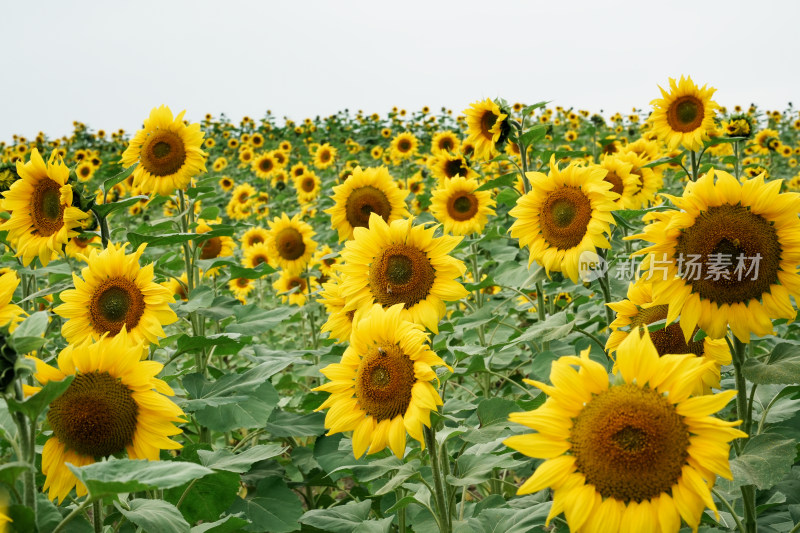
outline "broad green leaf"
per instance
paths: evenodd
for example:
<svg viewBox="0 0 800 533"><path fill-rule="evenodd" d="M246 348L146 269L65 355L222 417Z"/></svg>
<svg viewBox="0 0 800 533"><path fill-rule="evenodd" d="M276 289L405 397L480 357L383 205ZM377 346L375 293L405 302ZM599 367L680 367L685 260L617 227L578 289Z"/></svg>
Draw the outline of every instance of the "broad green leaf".
<svg viewBox="0 0 800 533"><path fill-rule="evenodd" d="M495 199L497 203L503 205L511 207L515 206L517 202L521 195L517 190L512 187L509 187L504 189L498 193Z"/></svg>
<svg viewBox="0 0 800 533"><path fill-rule="evenodd" d="M73 380L75 376L67 376L63 381L49 381L39 392L20 402L12 398L7 399L9 409L12 411L21 411L33 420L37 419L41 412L54 400L63 394L67 389Z"/></svg>
<svg viewBox="0 0 800 533"><path fill-rule="evenodd" d="M325 414L321 412L317 412L306 414L293 413L280 410L276 410L272 414L267 422L266 428L268 433L273 437L307 437L321 435L325 432L324 424Z"/></svg>
<svg viewBox="0 0 800 533"><path fill-rule="evenodd" d="M25 471L35 471L35 468L31 464L19 461L15 461L0 465L0 483L4 483L7 485L13 486L17 478Z"/></svg>
<svg viewBox="0 0 800 533"><path fill-rule="evenodd" d="M235 454L228 450L224 449L213 451L199 450L198 455L202 464L207 467L216 470L222 470L231 472L242 473L247 472L254 463L275 457L286 451L286 448L276 444L268 444L254 446L241 453Z"/></svg>
<svg viewBox="0 0 800 533"><path fill-rule="evenodd" d="M523 334L506 344L509 345L517 344L523 342L533 341L539 343L563 338L570 332L575 324L574 320L567 322L565 311L556 314L548 316L544 321L536 323L529 327Z"/></svg>
<svg viewBox="0 0 800 533"><path fill-rule="evenodd" d="M238 515L229 515L224 518L210 523L204 523L196 526L191 529L191 533L234 533L242 530L250 521L243 518Z"/></svg>
<svg viewBox="0 0 800 533"><path fill-rule="evenodd" d="M535 110L542 107L546 106L550 101L541 101L534 104L525 107L521 112L521 116L527 116L531 114Z"/></svg>
<svg viewBox="0 0 800 533"><path fill-rule="evenodd" d="M549 125L541 124L537 124L532 126L529 130L522 134L522 139L523 143L527 146L533 145L544 138L546 136Z"/></svg>
<svg viewBox="0 0 800 533"><path fill-rule="evenodd" d="M234 309L234 313L238 323L227 326L226 332L239 333L251 336L256 336L274 328L287 321L301 310L299 307L289 306L284 306L269 310L262 309L255 305L249 305L245 306L239 306Z"/></svg>
<svg viewBox="0 0 800 533"><path fill-rule="evenodd" d="M187 482L213 473L213 470L196 464L184 462L136 460L122 459L112 459L77 468L69 463L68 466L78 479L84 483L90 493L95 497L106 495L155 489L165 489L181 485Z"/></svg>
<svg viewBox="0 0 800 533"><path fill-rule="evenodd" d="M792 440L776 434L765 433L755 436L746 443L741 455L730 461L730 467L734 477L733 481L719 479L720 486L725 490L731 490L743 485L754 485L760 489L768 489L784 478L790 472L796 453L796 443Z"/></svg>
<svg viewBox="0 0 800 533"><path fill-rule="evenodd" d="M491 180L485 183L476 189L476 191L480 191L491 190L495 188L510 186L513 186L518 176L518 172L512 172L503 175L497 178Z"/></svg>
<svg viewBox="0 0 800 533"><path fill-rule="evenodd" d="M177 340L177 353L183 353L199 351L203 348L209 348L213 346L232 346L243 347L246 342L242 339L243 335L235 333L220 333L203 336L196 336L182 335Z"/></svg>
<svg viewBox="0 0 800 533"><path fill-rule="evenodd" d="M257 428L262 426L277 404L279 399L278 393L269 381L265 381L255 389L246 394L246 400L233 403L229 403L215 407L206 407L195 411L195 416L200 423L216 431L229 431L240 428ZM215 397L211 397L212 402Z"/></svg>
<svg viewBox="0 0 800 533"><path fill-rule="evenodd" d="M132 523L142 528L145 533L189 533L191 527L175 506L162 500L134 499L127 502L128 509L114 501L115 507Z"/></svg>
<svg viewBox="0 0 800 533"><path fill-rule="evenodd" d="M274 533L286 533L300 529L299 519L303 514L303 509L298 496L290 490L282 479L275 477L271 477L261 480L254 495L245 499L238 499L230 508L231 513L244 513L252 523L243 529L254 532L267 531Z"/></svg>
<svg viewBox="0 0 800 533"><path fill-rule="evenodd" d="M321 530L336 533L351 533L359 524L367 519L371 509L371 504L370 500L365 500L361 502L352 502L326 509L317 509L308 511L302 515L299 521L304 524L315 527Z"/></svg>
<svg viewBox="0 0 800 533"><path fill-rule="evenodd" d="M206 286L201 286L196 288L190 293L188 301L179 303L174 305L174 309L179 316L188 316L188 314L202 308L210 306L214 299L214 295L210 287Z"/></svg>
<svg viewBox="0 0 800 533"><path fill-rule="evenodd" d="M62 520L62 516L57 507L49 499L44 493L37 494L37 501L36 522L38 530L40 533L53 531ZM87 523L87 529L91 529ZM80 523L76 521L76 525Z"/></svg>
<svg viewBox="0 0 800 533"><path fill-rule="evenodd" d="M149 197L145 195L140 195L117 200L117 201L104 204L95 204L92 209L100 218L105 217L112 212L117 210L126 208L137 203L142 199L147 200Z"/></svg>
<svg viewBox="0 0 800 533"><path fill-rule="evenodd" d="M496 468L516 468L526 463L523 461L518 461L513 458L511 453L507 453L502 455L482 454L471 455L467 454L461 456L456 460L459 476L447 475L447 481L452 485L460 487L480 484L486 481L492 477L492 471Z"/></svg>
<svg viewBox="0 0 800 533"><path fill-rule="evenodd" d="M381 487L374 493L377 497L388 493L396 489L419 472L420 463L417 459L404 464L394 473L392 475L388 482Z"/></svg>
<svg viewBox="0 0 800 533"><path fill-rule="evenodd" d="M22 355L41 348L45 341L42 337L47 328L49 315L47 311L39 311L28 316L16 329L9 339L11 345L18 354Z"/></svg>
<svg viewBox="0 0 800 533"><path fill-rule="evenodd" d="M777 344L765 362L751 358L746 360L743 366L742 371L746 379L756 384L793 384L800 383L800 345L793 343L784 342Z"/></svg>
<svg viewBox="0 0 800 533"><path fill-rule="evenodd" d="M8 507L4 512L12 521L4 524L8 529L7 533L30 533L36 531L36 518L31 508L20 504L15 504Z"/></svg>
<svg viewBox="0 0 800 533"><path fill-rule="evenodd" d="M100 190L104 193L110 190L116 185L127 179L127 177L131 175L138 165L138 163L128 168L123 170L117 174L103 181L103 182L100 186Z"/></svg>
<svg viewBox="0 0 800 533"><path fill-rule="evenodd" d="M393 516L389 516L385 518L377 520L367 520L357 525L353 532L354 533L389 533L392 529Z"/></svg>
<svg viewBox="0 0 800 533"><path fill-rule="evenodd" d="M481 427L485 427L494 424L499 423L506 424L508 421L508 415L512 412L523 411L514 401L502 398L491 398L482 400L478 405L477 415L481 423Z"/></svg>
<svg viewBox="0 0 800 533"><path fill-rule="evenodd" d="M475 518L469 519L469 523L475 533L526 533L543 528L551 506L551 502L535 504L532 508L518 509L503 509L489 508L485 509Z"/></svg>

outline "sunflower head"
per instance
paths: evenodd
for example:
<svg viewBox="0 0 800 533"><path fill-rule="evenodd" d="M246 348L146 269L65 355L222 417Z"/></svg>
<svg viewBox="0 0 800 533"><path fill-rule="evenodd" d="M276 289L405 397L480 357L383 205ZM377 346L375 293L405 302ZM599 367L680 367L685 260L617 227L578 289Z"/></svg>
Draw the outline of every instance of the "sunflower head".
<svg viewBox="0 0 800 533"><path fill-rule="evenodd" d="M670 93L659 87L663 98L652 100L654 110L650 118L654 132L667 144L669 151L680 145L689 150L698 150L702 147L703 141L709 138L708 132L714 129L714 122L715 110L720 106L711 99L716 89L706 87L698 88L691 79L682 76L679 81L669 78Z"/></svg>
<svg viewBox="0 0 800 533"><path fill-rule="evenodd" d="M316 247L316 243L311 237L315 234L310 225L300 219L299 213L290 219L285 212L281 217L275 217L269 224L270 230L265 244L269 250L269 255L281 269L297 272L305 268L309 261Z"/></svg>
<svg viewBox="0 0 800 533"><path fill-rule="evenodd" d="M435 218L444 225L445 232L455 235L467 235L473 233L481 233L488 220L488 215L496 214L492 208L495 204L490 191L478 191L479 183L475 180L459 176L455 178L446 180L445 187L434 190L432 194L431 211Z"/></svg>
<svg viewBox="0 0 800 533"><path fill-rule="evenodd" d="M472 104L464 112L467 118L468 134L466 141L470 144L474 143L474 156L478 159L491 159L497 151L497 146L504 143L510 131L510 126L507 120L509 113L501 109L498 104L487 98L484 102L478 101Z"/></svg>

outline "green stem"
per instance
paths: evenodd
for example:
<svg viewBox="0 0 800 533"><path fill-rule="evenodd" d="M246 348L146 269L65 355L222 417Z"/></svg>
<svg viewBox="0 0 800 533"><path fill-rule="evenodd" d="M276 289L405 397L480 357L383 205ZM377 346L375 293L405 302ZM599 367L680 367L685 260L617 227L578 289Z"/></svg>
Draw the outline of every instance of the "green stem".
<svg viewBox="0 0 800 533"><path fill-rule="evenodd" d="M691 177L692 181L696 181L699 168L698 167L697 157L695 151L691 149L690 153L692 174Z"/></svg>
<svg viewBox="0 0 800 533"><path fill-rule="evenodd" d="M720 500L732 516L737 525L738 531L743 532L745 531L743 526L739 517L729 502L715 489L711 489L712 493Z"/></svg>
<svg viewBox="0 0 800 533"><path fill-rule="evenodd" d="M19 439L19 448L22 454L19 459L26 462L31 465L35 465L35 441L36 421L32 419L29 427L28 420L23 413L17 411L14 415L14 420L17 427ZM37 489L34 470L26 470L23 475L23 484L24 504L32 509L35 515L37 509L37 504L36 495ZM24 398L21 385L18 380L15 384L15 391L17 400L21 402Z"/></svg>
<svg viewBox="0 0 800 533"><path fill-rule="evenodd" d="M51 533L60 533L68 523L81 513L90 503L93 503L91 499L89 497L85 500L64 518L61 521Z"/></svg>
<svg viewBox="0 0 800 533"><path fill-rule="evenodd" d="M607 326L610 326L614 319L614 311L606 304L612 303L611 295L610 290L610 284L608 276L608 270L605 271L602 277L598 278L598 282L600 285L604 300L605 303L604 308L607 321Z"/></svg>
<svg viewBox="0 0 800 533"><path fill-rule="evenodd" d="M788 532L791 533L796 533L800 532L800 522L799 522Z"/></svg>
<svg viewBox="0 0 800 533"><path fill-rule="evenodd" d="M102 503L100 500L92 501L93 514L92 512L94 529L95 533L102 533L103 531Z"/></svg>
<svg viewBox="0 0 800 533"><path fill-rule="evenodd" d="M748 412L748 395L747 384L742 369L747 356L747 345L734 336L733 341L733 350L732 359L734 370L737 393L737 416L742 422L741 429L750 436L752 413ZM743 499L744 519L744 533L756 533L756 507L755 498L756 494L754 485L746 485L741 487L741 491ZM749 437L737 441L736 445L737 455L741 453Z"/></svg>
<svg viewBox="0 0 800 533"><path fill-rule="evenodd" d="M440 533L450 533L451 529L448 508L446 504L446 498L442 476L439 463L439 456L437 449L434 430L424 425L423 430L424 436L430 459L435 491L435 495L437 510L437 522L439 526Z"/></svg>
<svg viewBox="0 0 800 533"><path fill-rule="evenodd" d="M537 315L540 322L544 322L546 318L545 300L545 296L543 287L543 283L541 281L537 281L535 285L536 286L537 300ZM544 341L542 347L542 351L548 351L550 347L550 341Z"/></svg>

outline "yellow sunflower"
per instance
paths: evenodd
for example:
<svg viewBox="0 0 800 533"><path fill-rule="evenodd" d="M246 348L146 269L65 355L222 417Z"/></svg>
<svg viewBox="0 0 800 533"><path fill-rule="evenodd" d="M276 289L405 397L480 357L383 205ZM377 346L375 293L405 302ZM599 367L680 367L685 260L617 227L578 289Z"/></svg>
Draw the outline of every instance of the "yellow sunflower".
<svg viewBox="0 0 800 533"><path fill-rule="evenodd" d="M235 184L232 178L228 176L223 176L218 182L221 189L225 192L231 191Z"/></svg>
<svg viewBox="0 0 800 533"><path fill-rule="evenodd" d="M446 235L434 238L435 227L413 226L412 219L398 220L388 224L374 212L369 218L369 228L355 228L354 238L346 243L342 256L344 263L339 269L344 275L341 292L346 301L345 311L367 307L377 303L387 308L400 303L404 304L402 318L423 325L434 333L438 333L438 323L446 311L445 301L456 301L468 295L467 291L455 278L464 274L465 266L463 262L448 255L463 238Z"/></svg>
<svg viewBox="0 0 800 533"><path fill-rule="evenodd" d="M658 167L652 168L645 168L645 165L649 162L646 156L643 156L634 152L625 152L623 151L612 157L625 163L631 164L631 168L628 173L635 178L635 185L632 196L629 196L628 205L633 206L629 209L637 209L644 208L651 204L656 203L656 196L663 185L663 176L662 172Z"/></svg>
<svg viewBox="0 0 800 533"><path fill-rule="evenodd" d="M244 249L243 265L247 268L255 268L264 263L271 265L273 264L268 246L266 242L253 244L249 247Z"/></svg>
<svg viewBox="0 0 800 533"><path fill-rule="evenodd" d="M168 106L162 106L152 110L148 119L144 120L144 129L138 131L123 154L121 162L125 169L139 162L133 173L135 186L140 188L146 193L156 193L167 196L171 194L177 189L186 189L192 178L202 172L206 172L205 161L208 155L201 149L204 135L198 124L185 125L183 118L185 110L174 117Z"/></svg>
<svg viewBox="0 0 800 533"><path fill-rule="evenodd" d="M553 362L550 377L551 385L525 379L548 395L544 405L533 411L513 413L508 418L537 432L507 438L504 444L528 456L545 460L518 490L518 494L528 494L552 487L553 501L547 521L563 512L572 532L656 531L678 532L682 518L695 531L706 506L718 514L710 492L717 475L732 480L729 464L729 441L748 435L732 427L742 422L728 422L709 416L724 407L735 396L736 391L690 398L693 384L710 363L688 354L659 356L647 333L642 337L630 334L617 351L618 379L610 380L603 365L589 359L589 349L576 356L564 356Z"/></svg>
<svg viewBox="0 0 800 533"><path fill-rule="evenodd" d="M271 187L278 190L278 191L282 191L286 186L288 179L287 173L284 170L280 169L272 172L271 183Z"/></svg>
<svg viewBox="0 0 800 533"><path fill-rule="evenodd" d="M325 169L334 164L338 152L336 148L332 147L329 143L325 143L317 149L314 155L314 164L319 169Z"/></svg>
<svg viewBox="0 0 800 533"><path fill-rule="evenodd" d="M465 142L474 147L474 158L488 160L495 156L496 150L495 146L500 140L505 128L509 128L505 121L508 117L495 102L487 98L484 102L479 101L472 103L469 108L463 111L467 118L468 136ZM467 155L467 150L462 146L462 151Z"/></svg>
<svg viewBox="0 0 800 533"><path fill-rule="evenodd" d="M458 152L460 145L460 141L456 134L449 130L447 131L437 132L433 137L431 143L431 153L434 155L440 155L444 152L449 152L453 153Z"/></svg>
<svg viewBox="0 0 800 533"><path fill-rule="evenodd" d="M322 289L319 293L317 301L323 304L328 314L328 318L321 328L321 332L330 332L330 336L338 343L349 341L355 316L359 314L358 310L344 311L345 301L341 294L341 279L337 272L332 272L328 281L322 283Z"/></svg>
<svg viewBox="0 0 800 533"><path fill-rule="evenodd" d="M253 280L248 278L236 278L229 281L228 286L235 298L239 299L241 301L246 301L245 299L255 287L255 284Z"/></svg>
<svg viewBox="0 0 800 533"><path fill-rule="evenodd" d="M88 256L91 249L98 248L102 248L102 243L100 235L93 235L87 238L81 238L81 236L77 236L70 239L67 243L64 250L67 255L68 256L85 262L86 256Z"/></svg>
<svg viewBox="0 0 800 533"><path fill-rule="evenodd" d="M331 381L315 388L331 394L317 410L329 408L324 424L330 434L353 430L352 441L353 451L356 458L381 451L388 446L397 457L402 458L405 451L407 433L423 445L423 425L430 428L430 412L443 402L431 382L437 378L433 366L448 366L429 348L427 335L420 326L403 319L403 306L399 304L386 309L376 305L369 310L353 329L349 344L340 362L328 365L320 371Z"/></svg>
<svg viewBox="0 0 800 533"><path fill-rule="evenodd" d="M96 168L89 161L85 161L78 164L75 170L75 173L79 181L84 182L89 181L93 176L96 170Z"/></svg>
<svg viewBox="0 0 800 533"><path fill-rule="evenodd" d="M610 225L613 221L612 211L616 208L615 201L618 196L610 192L612 184L603 180L606 171L597 167L578 167L574 162L561 171L552 156L549 174L534 172L526 173L531 185L531 191L518 199L516 205L509 213L515 220L509 231L513 238L518 238L521 246L529 246L530 252L529 264L536 261L542 265L548 274L552 271L560 271L577 284L579 277L579 258L582 253L611 247L604 234L610 232Z"/></svg>
<svg viewBox="0 0 800 533"><path fill-rule="evenodd" d="M438 179L439 186L443 187L447 179L453 178L460 176L469 179L477 178L478 174L471 168L465 156L457 152L441 152L429 161L429 167L434 177Z"/></svg>
<svg viewBox="0 0 800 533"><path fill-rule="evenodd" d="M317 243L311 238L315 233L310 225L300 219L299 213L290 219L284 212L280 218L276 217L268 224L270 229L266 243L270 256L281 269L288 270L296 272L305 268L311 258Z"/></svg>
<svg viewBox="0 0 800 533"><path fill-rule="evenodd" d="M714 122L715 110L720 107L711 99L716 89L705 86L698 88L690 78L681 77L677 83L674 78L669 78L670 88L669 94L661 87L662 98L650 101L654 109L650 118L653 132L663 141L667 144L669 151L680 145L689 150L699 150L702 146L704 140L709 140L708 132L714 129Z"/></svg>
<svg viewBox="0 0 800 533"><path fill-rule="evenodd" d="M653 283L653 304L669 306L667 322L671 323L679 316L685 338L689 339L697 325L712 338L724 338L728 325L739 340L749 342L751 332L759 336L772 334L772 318L794 319L796 312L789 297L800 298L800 276L796 273L800 262L800 219L800 193L780 193L782 179L764 183L763 175L741 182L726 172L712 169L707 174L687 187L682 197L666 196L680 209L645 215L646 220L655 221L646 226L642 234L630 237L645 239L653 244L636 253L648 253L641 265L650 271L642 277Z"/></svg>
<svg viewBox="0 0 800 533"><path fill-rule="evenodd" d="M455 235L467 235L473 233L481 233L488 220L488 216L496 214L492 208L496 204L489 191L477 191L480 184L475 180L459 176L445 181L445 187L433 190L430 209L436 220L443 224L445 232Z"/></svg>
<svg viewBox="0 0 800 533"><path fill-rule="evenodd" d="M119 246L110 242L105 250L92 249L87 259L88 265L81 270L82 279L73 273L75 288L60 292L60 299L64 302L53 310L66 320L61 330L68 343L76 343L88 339L99 340L105 333L114 336L127 329L127 338L136 343L158 343L158 338L166 336L162 326L177 322L177 316L168 304L174 300L170 291L153 281L154 265L150 264L140 268L139 261L146 245L142 245L133 254L125 255L126 243Z"/></svg>
<svg viewBox="0 0 800 533"><path fill-rule="evenodd" d="M36 370L34 376L42 386L51 381L60 381L69 376L76 376L63 394L51 402L46 416L53 434L45 444L42 453L42 471L46 477L43 490L48 491L49 499L63 502L75 486L78 498L88 492L66 465L83 466L105 457L126 452L130 459L158 460L161 449L178 449L183 446L168 437L182 433L173 423L185 423L183 411L167 397L175 394L165 382L155 377L164 366L154 361L140 361L141 347L122 333L113 337L104 336L97 343L88 341L65 348L58 356L58 368L54 368L35 358ZM26 393L38 393L39 387L26 387Z"/></svg>
<svg viewBox="0 0 800 533"><path fill-rule="evenodd" d="M302 276L300 272L282 270L278 278L272 285L280 297L282 302L292 305L302 306L305 305L309 290L309 280L312 288L316 282L316 278L312 277L308 278Z"/></svg>
<svg viewBox="0 0 800 533"><path fill-rule="evenodd" d="M24 164L18 160L16 171L20 176L3 195L2 208L12 213L11 217L3 223L2 229L8 231L8 238L17 248L16 257L22 257L23 266L29 265L34 258L38 256L43 266L48 264L54 253L60 253L63 245L71 238L79 234L81 222L89 216L76 207L72 207L73 197L73 189L67 182L70 171L61 158L53 153L46 164L36 148L31 151L30 160Z"/></svg>
<svg viewBox="0 0 800 533"><path fill-rule="evenodd" d="M650 337L659 355L691 353L707 361L713 362L701 376L692 392L697 395L709 393L712 388L720 388L720 367L731 363L731 352L725 339L714 339L707 337L700 341L685 339L679 325L672 323L660 329L650 332ZM630 283L627 293L627 299L607 304L616 312L616 317L610 325L612 331L606 343L606 349L612 354L634 328L642 331L652 324L667 319L668 305L653 305L652 284L641 279L636 283Z"/></svg>
<svg viewBox="0 0 800 533"><path fill-rule="evenodd" d="M294 185L297 192L298 200L299 204L305 204L313 202L319 195L321 190L321 181L317 174L308 170L294 181Z"/></svg>
<svg viewBox="0 0 800 533"><path fill-rule="evenodd" d="M331 215L331 226L339 231L339 241L344 241L352 238L354 229L360 227L367 227L371 213L375 213L388 223L410 216L405 203L405 198L408 193L400 190L385 167L363 169L357 166L350 177L343 183L333 188L333 198L335 205L324 212Z"/></svg>
<svg viewBox="0 0 800 533"><path fill-rule="evenodd" d="M20 281L15 271L3 273L0 277L0 327L9 327L9 331L13 332L16 327L22 320L25 314L24 310L17 305L10 303L16 289Z"/></svg>
<svg viewBox="0 0 800 533"><path fill-rule="evenodd" d="M620 195L614 202L617 209L637 209L643 206L641 202L636 195L642 195L643 187L639 187L639 180L640 176L632 173L633 163L616 156L607 156L600 161L599 166L607 171L604 180L612 185L611 192Z"/></svg>
<svg viewBox="0 0 800 533"><path fill-rule="evenodd" d="M256 157L250 165L258 178L265 180L270 178L270 174L277 168L276 162L275 161L270 153L262 153Z"/></svg>
<svg viewBox="0 0 800 533"><path fill-rule="evenodd" d="M322 247L318 248L313 257L311 262L312 266L318 266L320 273L324 276L330 276L341 262L341 256L328 245L323 245Z"/></svg>
<svg viewBox="0 0 800 533"><path fill-rule="evenodd" d="M201 242L197 245L199 249L198 258L204 260L233 256L236 244L233 239L227 236L215 236ZM220 224L222 219L210 220L199 219L195 232L199 234L207 233L212 230L210 224ZM204 272L204 276L213 277L217 276L218 272L218 268L212 268Z"/></svg>
<svg viewBox="0 0 800 533"><path fill-rule="evenodd" d="M390 150L392 158L396 160L400 160L409 159L417 153L419 142L415 135L409 132L403 132L394 137L390 144Z"/></svg>
<svg viewBox="0 0 800 533"><path fill-rule="evenodd" d="M268 230L259 226L248 229L241 237L242 248L246 250L257 244L266 242L268 235Z"/></svg>

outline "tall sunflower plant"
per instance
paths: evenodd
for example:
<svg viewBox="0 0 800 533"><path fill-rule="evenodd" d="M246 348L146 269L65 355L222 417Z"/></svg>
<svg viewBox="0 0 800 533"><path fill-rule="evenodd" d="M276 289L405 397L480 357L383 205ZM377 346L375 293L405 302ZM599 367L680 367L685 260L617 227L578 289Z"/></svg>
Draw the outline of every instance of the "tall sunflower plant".
<svg viewBox="0 0 800 533"><path fill-rule="evenodd" d="M798 336L796 325L800 121L793 109L723 108L714 102L715 90L683 78L669 81L650 107L607 116L554 103L477 99L462 111L396 108L382 114L340 112L328 117L278 121L271 111L256 117L192 116L156 106L139 132L94 131L80 122L66 139L17 139L0 147L0 237L0 531L413 531L796 531Z"/></svg>

